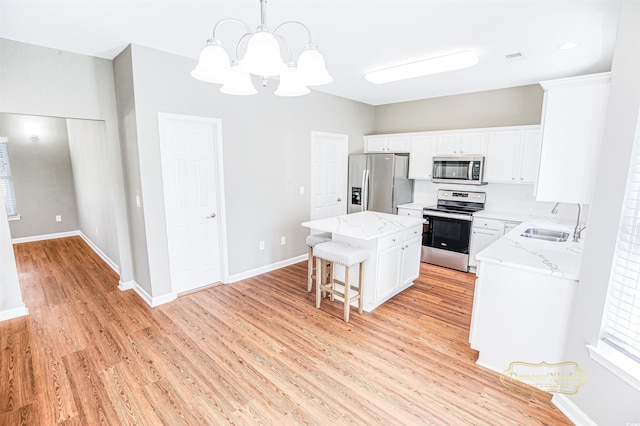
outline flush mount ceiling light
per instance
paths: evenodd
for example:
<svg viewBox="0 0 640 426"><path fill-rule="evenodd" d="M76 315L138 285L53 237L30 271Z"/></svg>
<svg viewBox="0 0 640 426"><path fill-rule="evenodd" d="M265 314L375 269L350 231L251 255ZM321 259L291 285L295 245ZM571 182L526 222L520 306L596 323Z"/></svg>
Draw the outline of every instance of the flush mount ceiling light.
<svg viewBox="0 0 640 426"><path fill-rule="evenodd" d="M561 50L569 50L578 47L578 43L574 42L566 42L568 43L561 44L558 48Z"/></svg>
<svg viewBox="0 0 640 426"><path fill-rule="evenodd" d="M260 0L261 10L261 22L254 32L244 21L232 18L224 18L214 25L212 37L200 53L199 62L191 73L194 78L211 83L222 84L221 91L228 94L241 95L249 95L257 93L249 74L253 74L260 77L265 87L270 77L279 76L280 82L275 94L279 96L300 96L311 92L307 87L329 83L333 80L326 68L324 59L311 39L311 33L307 26L298 21L288 21L281 24L271 33L266 25L266 0ZM226 21L242 25L248 31L239 38L235 47L235 58L231 63L227 53L215 36L217 27ZM308 39L296 63L289 44L278 32L285 26L291 24L302 26L306 31ZM285 61L281 55L282 46L286 52ZM239 52L244 49L244 57L239 57Z"/></svg>
<svg viewBox="0 0 640 426"><path fill-rule="evenodd" d="M380 84L423 76L449 71L467 68L477 64L479 60L477 56L470 51L467 50L450 54L410 63L387 68L370 72L365 75L365 79L370 82L376 84Z"/></svg>

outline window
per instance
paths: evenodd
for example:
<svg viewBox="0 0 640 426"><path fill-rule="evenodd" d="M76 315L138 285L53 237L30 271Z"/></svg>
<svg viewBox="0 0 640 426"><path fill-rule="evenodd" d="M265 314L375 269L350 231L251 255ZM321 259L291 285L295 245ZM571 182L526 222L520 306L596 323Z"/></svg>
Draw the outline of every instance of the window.
<svg viewBox="0 0 640 426"><path fill-rule="evenodd" d="M636 133L629 170L612 269L600 340L596 347L589 347L589 351L594 359L613 371L635 387L640 388L640 136L640 125Z"/></svg>
<svg viewBox="0 0 640 426"><path fill-rule="evenodd" d="M8 154L8 140L4 137L0 137L0 185L4 198L7 215L8 217L18 216L14 189Z"/></svg>

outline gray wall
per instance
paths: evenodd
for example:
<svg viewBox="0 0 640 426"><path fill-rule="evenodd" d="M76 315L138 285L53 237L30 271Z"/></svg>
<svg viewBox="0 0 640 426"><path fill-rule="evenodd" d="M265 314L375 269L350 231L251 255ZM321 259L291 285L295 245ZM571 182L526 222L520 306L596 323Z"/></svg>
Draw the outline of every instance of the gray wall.
<svg viewBox="0 0 640 426"><path fill-rule="evenodd" d="M451 96L377 106L376 111L375 133L389 133L491 127L540 124L544 91L538 84L532 85Z"/></svg>
<svg viewBox="0 0 640 426"><path fill-rule="evenodd" d="M113 188L109 181L109 176L105 159L107 154L105 125L104 121L92 120L66 119L66 123L71 157L71 164L73 172L73 185L75 189L79 227L83 234L103 252L115 265L119 264L117 244L117 237L110 200L114 199Z"/></svg>
<svg viewBox="0 0 640 426"><path fill-rule="evenodd" d="M107 152L104 160L109 173L109 183L112 187L114 199L110 200L112 218L116 226L121 281L129 281L133 278L123 188L120 149L116 111L112 61L32 45L0 38L0 112L48 116L102 120L105 122ZM100 247L104 251L108 251L107 247Z"/></svg>
<svg viewBox="0 0 640 426"><path fill-rule="evenodd" d="M0 135L8 137L8 147L18 210L22 219L10 222L10 226L12 238L30 237L78 230L77 211L66 123L64 119L58 118L0 113ZM62 222L55 222L55 215L61 215ZM40 138L36 141L31 140L32 134Z"/></svg>
<svg viewBox="0 0 640 426"><path fill-rule="evenodd" d="M640 393L615 375L590 358L585 345L590 344L595 345L598 340L623 201L630 156L640 110L640 54L638 47L640 36L640 2L625 1L622 6L612 68L612 77L604 136L590 216L593 225L588 229L582 262L581 280L577 290L570 327L565 359L576 362L588 374L588 382L574 395L568 397L598 425L623 425L640 422Z"/></svg>
<svg viewBox="0 0 640 426"><path fill-rule="evenodd" d="M170 293L168 258L158 132L158 112L174 113L218 118L222 120L229 269L229 274L237 274L303 254L306 250L304 239L307 232L299 223L309 219L309 190L304 196L294 195L300 185L310 188L310 131L319 131L349 134L351 152L362 151L362 136L374 129L374 107L318 92L299 98L281 98L273 95L274 83L250 97L229 96L219 92L219 87L195 80L189 74L196 62L190 59L134 45L131 50L139 165L127 163L127 176L140 175L146 241L133 241L134 250L145 250L149 260L150 282L137 282L154 297ZM129 177L127 191L132 193L138 190L133 178ZM258 251L258 240L266 241L266 250ZM280 247L280 235L286 235L288 244ZM143 233L133 228L132 236L139 239ZM145 257L145 253L135 253L136 259ZM120 56L116 61L116 69L120 68Z"/></svg>
<svg viewBox="0 0 640 426"><path fill-rule="evenodd" d="M124 175L124 191L127 201L127 217L130 234L135 281L150 295L152 295L151 281L147 248L147 240L143 209L145 205L137 206L136 196L142 201L142 194L138 146L137 123L136 115L131 45L113 60L113 64L118 117Z"/></svg>

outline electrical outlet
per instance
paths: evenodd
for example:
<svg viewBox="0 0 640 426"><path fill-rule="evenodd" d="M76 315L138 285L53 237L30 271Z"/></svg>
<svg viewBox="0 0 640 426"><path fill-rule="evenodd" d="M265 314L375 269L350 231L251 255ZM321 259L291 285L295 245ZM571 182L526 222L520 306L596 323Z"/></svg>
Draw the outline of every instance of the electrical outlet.
<svg viewBox="0 0 640 426"><path fill-rule="evenodd" d="M299 189L299 193L300 195L304 195L305 191L305 187L304 186L300 186Z"/></svg>
<svg viewBox="0 0 640 426"><path fill-rule="evenodd" d="M286 238L285 236L281 236L281 245L284 245L282 246L286 245Z"/></svg>
<svg viewBox="0 0 640 426"><path fill-rule="evenodd" d="M264 250L265 248L265 243L264 241L260 241L259 244L259 250Z"/></svg>
<svg viewBox="0 0 640 426"><path fill-rule="evenodd" d="M61 215L56 215L55 218L56 222L62 222L62 218Z"/></svg>

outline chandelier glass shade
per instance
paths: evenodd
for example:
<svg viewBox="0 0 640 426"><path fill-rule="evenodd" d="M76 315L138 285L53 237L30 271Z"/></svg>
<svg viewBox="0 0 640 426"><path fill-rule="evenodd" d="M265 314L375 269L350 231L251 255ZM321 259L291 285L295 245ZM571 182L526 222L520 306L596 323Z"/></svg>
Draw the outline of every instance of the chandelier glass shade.
<svg viewBox="0 0 640 426"><path fill-rule="evenodd" d="M222 84L221 92L236 95L248 95L257 93L251 79L251 74L259 76L265 86L269 78L279 77L280 82L275 94L279 96L300 96L310 93L309 86L331 83L332 79L326 68L325 60L316 45L312 43L310 31L305 25L298 21L288 21L281 24L271 33L265 25L266 0L260 0L261 8L261 22L255 31L242 21L231 18L222 19L215 24L212 37L201 51L197 65L191 74L194 78L209 83ZM224 22L234 22L243 26L248 31L236 42L235 57L231 63L226 51L215 37L217 27ZM286 25L297 25L305 28L308 38L301 53L295 63L289 43L277 32ZM288 54L285 61L281 55L282 50ZM240 57L239 52L244 49L244 56Z"/></svg>

